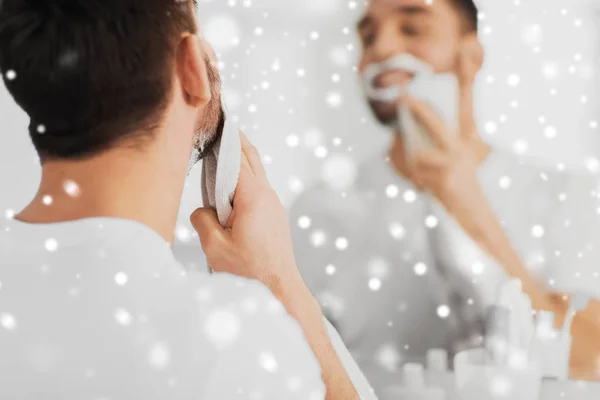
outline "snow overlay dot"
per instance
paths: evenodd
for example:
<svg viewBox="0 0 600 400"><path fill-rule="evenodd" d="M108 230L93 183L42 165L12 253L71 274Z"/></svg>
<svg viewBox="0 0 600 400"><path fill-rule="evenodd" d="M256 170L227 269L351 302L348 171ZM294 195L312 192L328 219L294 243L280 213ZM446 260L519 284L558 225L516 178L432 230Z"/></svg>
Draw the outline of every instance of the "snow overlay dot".
<svg viewBox="0 0 600 400"><path fill-rule="evenodd" d="M547 126L544 130L544 136L545 134L546 138L551 139L555 138L557 135L557 131L555 127L551 126Z"/></svg>
<svg viewBox="0 0 600 400"><path fill-rule="evenodd" d="M5 75L5 76L8 81L12 81L12 80L16 79L17 75L15 71L13 70L8 70Z"/></svg>
<svg viewBox="0 0 600 400"><path fill-rule="evenodd" d="M403 196L405 201L408 203L413 203L416 199L417 196L415 191L410 189L405 191Z"/></svg>
<svg viewBox="0 0 600 400"><path fill-rule="evenodd" d="M440 305L437 309L437 315L441 318L443 319L447 318L450 314L450 308L446 305Z"/></svg>
<svg viewBox="0 0 600 400"><path fill-rule="evenodd" d="M314 154L317 158L324 159L328 154L328 149L324 146L317 146L314 150Z"/></svg>
<svg viewBox="0 0 600 400"><path fill-rule="evenodd" d="M487 133L491 135L497 133L498 129L497 125L495 122L491 122L491 121L485 124L484 128L486 132Z"/></svg>
<svg viewBox="0 0 600 400"><path fill-rule="evenodd" d="M115 274L115 282L120 286L124 286L128 281L128 277L126 273L122 272L117 272L119 273Z"/></svg>
<svg viewBox="0 0 600 400"><path fill-rule="evenodd" d="M267 371L271 373L273 373L277 372L279 367L278 363L273 354L269 353L262 353L259 357L259 364Z"/></svg>
<svg viewBox="0 0 600 400"><path fill-rule="evenodd" d="M73 197L77 197L79 196L81 191L79 186L75 181L71 180L66 180L63 184L63 188L66 193L70 196Z"/></svg>
<svg viewBox="0 0 600 400"><path fill-rule="evenodd" d="M15 317L11 314L7 313L3 313L1 314L0 315L0 326L1 324L4 329L11 331L16 329L17 325L17 323Z"/></svg>
<svg viewBox="0 0 600 400"><path fill-rule="evenodd" d="M185 243L189 243L192 239L193 234L191 230L186 226L182 224L176 227L176 229L175 234L178 241Z"/></svg>
<svg viewBox="0 0 600 400"><path fill-rule="evenodd" d="M472 270L473 274L477 275L481 275L484 271L484 264L478 261L474 261L472 265Z"/></svg>
<svg viewBox="0 0 600 400"><path fill-rule="evenodd" d="M132 319L132 318L130 314L126 309L120 308L115 311L114 316L114 317L118 323L124 326L128 326L131 325Z"/></svg>
<svg viewBox="0 0 600 400"><path fill-rule="evenodd" d="M342 105L343 100L342 96L340 93L336 92L329 92L326 97L326 101L329 106L333 108L337 108Z"/></svg>
<svg viewBox="0 0 600 400"><path fill-rule="evenodd" d="M369 289L373 291L378 291L381 287L382 284L380 279L376 278L371 278L368 283Z"/></svg>
<svg viewBox="0 0 600 400"><path fill-rule="evenodd" d="M241 324L238 317L232 312L228 310L218 309L211 312L208 316L206 320L204 329L208 339L218 348L223 348L234 342L239 336Z"/></svg>
<svg viewBox="0 0 600 400"><path fill-rule="evenodd" d="M427 271L427 267L424 263L420 262L416 264L415 264L414 268L413 268L416 275L421 276L425 275Z"/></svg>
<svg viewBox="0 0 600 400"><path fill-rule="evenodd" d="M545 232L543 227L539 225L534 225L531 230L531 233L533 237L539 238L543 237Z"/></svg>
<svg viewBox="0 0 600 400"><path fill-rule="evenodd" d="M435 228L438 224L438 219L437 217L433 215L430 215L426 217L425 221L425 225L429 228Z"/></svg>
<svg viewBox="0 0 600 400"><path fill-rule="evenodd" d="M389 225L388 229L390 234L393 238L397 240L401 240L406 236L406 232L404 228L400 223L396 222L393 222Z"/></svg>
<svg viewBox="0 0 600 400"><path fill-rule="evenodd" d="M507 176L504 176L500 178L498 182L500 188L505 189L509 189L512 183L512 182L511 178Z"/></svg>
<svg viewBox="0 0 600 400"><path fill-rule="evenodd" d="M330 264L326 266L325 269L326 274L330 276L334 275L336 271L336 267L333 265Z"/></svg>
<svg viewBox="0 0 600 400"><path fill-rule="evenodd" d="M393 198L397 197L399 193L399 187L393 184L391 184L386 187L385 192L388 198Z"/></svg>
<svg viewBox="0 0 600 400"><path fill-rule="evenodd" d="M320 247L324 245L326 241L326 236L324 232L320 231L313 231L310 237L310 240L313 246L316 247Z"/></svg>
<svg viewBox="0 0 600 400"><path fill-rule="evenodd" d="M345 250L348 248L348 244L349 244L347 239L343 237L336 238L335 245L338 250Z"/></svg>
<svg viewBox="0 0 600 400"><path fill-rule="evenodd" d="M515 74L512 74L508 76L507 83L510 86L518 86L520 79L519 75Z"/></svg>
<svg viewBox="0 0 600 400"><path fill-rule="evenodd" d="M51 252L55 252L58 248L58 241L57 243L56 239L50 238L45 241L45 247L47 251Z"/></svg>
<svg viewBox="0 0 600 400"><path fill-rule="evenodd" d="M300 141L299 137L295 134L291 134L286 137L286 145L292 148L296 147L299 145Z"/></svg>
<svg viewBox="0 0 600 400"><path fill-rule="evenodd" d="M300 216L298 219L297 223L300 228L305 230L306 229L310 228L311 224L311 219L307 216Z"/></svg>
<svg viewBox="0 0 600 400"><path fill-rule="evenodd" d="M148 361L153 368L158 369L165 369L169 365L171 358L170 349L163 343L157 341L150 349L148 356Z"/></svg>

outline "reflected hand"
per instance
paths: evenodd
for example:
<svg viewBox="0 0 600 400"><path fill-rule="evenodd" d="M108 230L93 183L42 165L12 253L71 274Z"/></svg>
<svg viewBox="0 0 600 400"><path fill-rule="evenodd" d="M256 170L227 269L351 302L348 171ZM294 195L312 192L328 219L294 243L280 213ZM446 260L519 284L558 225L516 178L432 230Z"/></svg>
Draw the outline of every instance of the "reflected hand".
<svg viewBox="0 0 600 400"><path fill-rule="evenodd" d="M473 95L474 80L482 62L482 50L478 42L474 38L465 42L459 57L459 72L458 76L460 91L459 122L459 135L455 134L442 118L428 103L409 96L404 96L401 101L407 108L418 122L423 125L430 134L437 147L421 150L415 154L411 172L417 187L431 191L447 208L453 208L457 203L470 202L469 199L480 197L480 189L477 177L477 169L489 151L489 147L482 141L478 134L474 118Z"/></svg>

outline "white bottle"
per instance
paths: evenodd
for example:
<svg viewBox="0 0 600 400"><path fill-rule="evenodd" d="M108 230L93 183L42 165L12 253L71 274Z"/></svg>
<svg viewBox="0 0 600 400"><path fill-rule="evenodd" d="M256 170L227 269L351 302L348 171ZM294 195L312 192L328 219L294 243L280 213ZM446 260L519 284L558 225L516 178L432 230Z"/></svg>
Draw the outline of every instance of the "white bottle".
<svg viewBox="0 0 600 400"><path fill-rule="evenodd" d="M485 335L484 342L489 362L493 365L504 365L508 363L508 351L510 344L510 337L511 329L510 325L511 319L511 311L508 307L497 305L489 306L486 313L485 330Z"/></svg>
<svg viewBox="0 0 600 400"><path fill-rule="evenodd" d="M420 364L412 363L408 363L403 366L403 386L396 386L385 389L384 393L386 399L403 400L445 400L446 398L444 390L439 387L426 386L425 380L424 367Z"/></svg>
<svg viewBox="0 0 600 400"><path fill-rule="evenodd" d="M457 395L456 381L453 373L449 370L448 363L448 352L443 349L430 349L427 354L427 359L426 382L429 387L437 387L441 388L445 391L447 399L455 399Z"/></svg>
<svg viewBox="0 0 600 400"><path fill-rule="evenodd" d="M531 343L530 353L532 358L540 363L542 370L542 377L546 379L553 379L564 380L568 379L569 367L569 360L571 344L571 335L554 328L554 313L547 311L538 311L536 317L536 323L534 336Z"/></svg>

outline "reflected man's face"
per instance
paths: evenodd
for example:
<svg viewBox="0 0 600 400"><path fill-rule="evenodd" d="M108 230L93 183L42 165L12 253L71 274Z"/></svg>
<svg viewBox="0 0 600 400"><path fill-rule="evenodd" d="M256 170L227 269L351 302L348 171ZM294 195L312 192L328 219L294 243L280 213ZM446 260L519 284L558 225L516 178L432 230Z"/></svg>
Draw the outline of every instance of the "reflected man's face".
<svg viewBox="0 0 600 400"><path fill-rule="evenodd" d="M362 46L362 53L359 65L361 75L370 64L383 62L392 56L403 53L409 53L431 65L436 72L455 72L457 57L465 31L465 23L461 15L450 0L435 0L428 6L424 0L371 0L366 12L359 22L357 27ZM405 85L414 77L406 71L390 71L379 76L374 83L379 88L395 85ZM370 105L377 119L385 125L396 119L396 107L388 103L370 101Z"/></svg>

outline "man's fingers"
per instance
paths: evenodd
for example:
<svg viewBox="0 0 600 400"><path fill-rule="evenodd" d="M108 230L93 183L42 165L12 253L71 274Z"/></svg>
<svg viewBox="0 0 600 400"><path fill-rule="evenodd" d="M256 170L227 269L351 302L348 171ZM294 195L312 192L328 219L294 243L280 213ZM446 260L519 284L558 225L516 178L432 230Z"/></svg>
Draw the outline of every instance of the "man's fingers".
<svg viewBox="0 0 600 400"><path fill-rule="evenodd" d="M242 152L245 156L253 172L257 179L264 182L267 181L266 173L259 154L258 150L250 142L244 134L240 130L240 135L242 147Z"/></svg>
<svg viewBox="0 0 600 400"><path fill-rule="evenodd" d="M422 150L415 154L414 159L414 163L417 169L441 169L447 167L449 163L449 158L446 154L439 150L435 149L428 149L426 150Z"/></svg>
<svg viewBox="0 0 600 400"><path fill-rule="evenodd" d="M248 175L249 178L253 180L257 180L256 174L250 163L248 157L245 152L242 151L241 156L241 161L240 180L246 176L244 175Z"/></svg>
<svg viewBox="0 0 600 400"><path fill-rule="evenodd" d="M236 191L236 195L234 199L234 211L236 208L236 206L240 201L247 194L251 197L254 190L255 190L257 183L262 182L256 175L245 152L242 152L241 157L241 165L237 188Z"/></svg>
<svg viewBox="0 0 600 400"><path fill-rule="evenodd" d="M452 147L452 137L444 120L430 105L425 102L410 96L406 95L402 98L401 102L412 114L417 122L424 126L426 130L430 133L432 140L440 147L445 149Z"/></svg>
<svg viewBox="0 0 600 400"><path fill-rule="evenodd" d="M231 228L239 211L244 205L253 200L256 196L257 190L262 190L266 183L268 185L266 177L260 178L260 171L258 176L253 168L246 152L242 151L241 158L241 167L236 192L233 202L233 211L227 223L227 228ZM239 136L243 137L241 132Z"/></svg>
<svg viewBox="0 0 600 400"><path fill-rule="evenodd" d="M190 221L198 234L204 251L207 256L213 252L213 250L216 251L227 243L227 236L225 229L220 224L215 210L208 208L198 208L190 215Z"/></svg>

